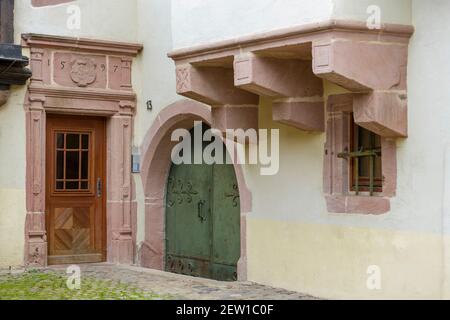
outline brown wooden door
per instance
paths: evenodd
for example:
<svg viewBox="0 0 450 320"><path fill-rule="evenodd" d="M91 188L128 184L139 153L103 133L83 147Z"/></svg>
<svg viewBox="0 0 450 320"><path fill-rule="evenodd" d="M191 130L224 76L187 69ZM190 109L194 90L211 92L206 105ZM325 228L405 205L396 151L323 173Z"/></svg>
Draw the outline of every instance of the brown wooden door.
<svg viewBox="0 0 450 320"><path fill-rule="evenodd" d="M106 260L106 226L105 203L105 143L105 122L103 118L90 117L56 116L51 115L47 117L46 154L46 224L48 240L48 264L63 264L101 262Z"/></svg>

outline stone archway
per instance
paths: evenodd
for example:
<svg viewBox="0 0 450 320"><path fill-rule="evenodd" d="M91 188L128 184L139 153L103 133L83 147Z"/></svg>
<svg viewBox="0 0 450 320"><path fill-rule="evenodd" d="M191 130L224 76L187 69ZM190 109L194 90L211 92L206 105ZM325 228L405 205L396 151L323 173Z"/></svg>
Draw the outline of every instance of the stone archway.
<svg viewBox="0 0 450 320"><path fill-rule="evenodd" d="M174 129L191 129L195 121L202 121L211 126L212 122L212 115L211 108L199 103L188 100L182 100L170 105L161 111L145 138L141 148L142 160L142 168L141 173L145 196L145 240L139 253L142 266L159 270L164 270L165 242L165 208L164 201L167 181L171 165L171 150L176 143L171 141L171 134ZM241 221L241 255L238 265L238 280L247 280L246 228L246 216L251 210L252 195L245 182L241 165L234 165L237 180L240 193Z"/></svg>

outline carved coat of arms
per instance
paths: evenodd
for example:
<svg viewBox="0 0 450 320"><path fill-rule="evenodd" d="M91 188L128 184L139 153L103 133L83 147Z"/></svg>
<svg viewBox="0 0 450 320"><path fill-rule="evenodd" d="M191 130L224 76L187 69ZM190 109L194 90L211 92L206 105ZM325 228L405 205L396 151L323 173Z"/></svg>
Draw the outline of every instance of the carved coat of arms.
<svg viewBox="0 0 450 320"><path fill-rule="evenodd" d="M78 58L71 60L71 67L70 76L72 80L80 87L85 87L95 82L97 75L97 66L93 59Z"/></svg>

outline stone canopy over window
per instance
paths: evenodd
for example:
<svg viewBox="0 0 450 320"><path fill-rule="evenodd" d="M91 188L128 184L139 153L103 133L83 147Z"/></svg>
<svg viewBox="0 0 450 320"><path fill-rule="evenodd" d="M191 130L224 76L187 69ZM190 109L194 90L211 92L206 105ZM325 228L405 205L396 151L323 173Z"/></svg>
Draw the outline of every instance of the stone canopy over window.
<svg viewBox="0 0 450 320"><path fill-rule="evenodd" d="M387 24L376 30L369 29L363 22L333 20L327 22L311 24L194 47L173 51L168 55L176 62L177 92L181 95L212 106L213 124L218 129L257 128L259 95L273 98L273 120L302 130L323 132L327 129L325 120L330 112L325 113L323 78L352 92L350 106L356 124L378 135L385 141L407 136L407 93L406 80L409 40L414 30L411 26ZM330 188L325 184L326 199L336 199L345 205L335 206L332 201L328 201L329 212L383 213L389 210L389 201L382 197L382 205L372 204L381 198L377 197L362 201L363 205L348 207L348 193L341 188ZM389 184L382 196L390 197L395 193L395 182L389 179ZM326 170L324 179L328 181L340 172ZM370 197L354 196L359 200ZM392 170L392 162L385 167ZM329 157L325 157L327 163L333 160ZM367 207L364 201L371 201ZM328 134L330 140L334 135Z"/></svg>

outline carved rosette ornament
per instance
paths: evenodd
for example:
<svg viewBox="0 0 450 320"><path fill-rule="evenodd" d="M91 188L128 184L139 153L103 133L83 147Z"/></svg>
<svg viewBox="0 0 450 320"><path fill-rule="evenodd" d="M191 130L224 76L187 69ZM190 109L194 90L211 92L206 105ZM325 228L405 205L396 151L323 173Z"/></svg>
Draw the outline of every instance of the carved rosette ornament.
<svg viewBox="0 0 450 320"><path fill-rule="evenodd" d="M78 58L71 61L71 67L70 76L72 80L80 87L85 87L95 82L97 75L97 66L93 59L82 59Z"/></svg>

